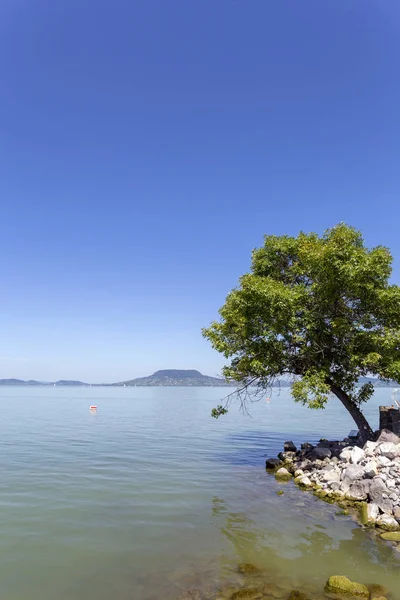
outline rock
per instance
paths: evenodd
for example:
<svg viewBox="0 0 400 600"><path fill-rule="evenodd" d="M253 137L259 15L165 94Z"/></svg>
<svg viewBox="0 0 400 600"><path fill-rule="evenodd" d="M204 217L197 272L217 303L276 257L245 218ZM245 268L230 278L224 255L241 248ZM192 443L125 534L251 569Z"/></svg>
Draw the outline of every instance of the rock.
<svg viewBox="0 0 400 600"><path fill-rule="evenodd" d="M364 480L353 483L346 494L346 497L351 500L362 501L367 499L370 486L370 482L366 480Z"/></svg>
<svg viewBox="0 0 400 600"><path fill-rule="evenodd" d="M374 456L376 452L376 447L377 449L378 444L377 442L367 441L363 448L366 455L367 456Z"/></svg>
<svg viewBox="0 0 400 600"><path fill-rule="evenodd" d="M354 447L350 446L343 449L339 456L342 461L345 462L350 462L351 455L352 455L353 448Z"/></svg>
<svg viewBox="0 0 400 600"><path fill-rule="evenodd" d="M238 567L238 572L242 574L249 575L259 574L260 570L256 567L250 563L240 563Z"/></svg>
<svg viewBox="0 0 400 600"><path fill-rule="evenodd" d="M297 450L297 448L293 442L294 441L288 441L284 443L284 451L287 452L296 452Z"/></svg>
<svg viewBox="0 0 400 600"><path fill-rule="evenodd" d="M300 469L296 469L298 470L295 470L294 476L296 477L300 477L304 475L304 471Z"/></svg>
<svg viewBox="0 0 400 600"><path fill-rule="evenodd" d="M306 451L308 452L313 450L314 449L314 445L306 442L301 444L301 449Z"/></svg>
<svg viewBox="0 0 400 600"><path fill-rule="evenodd" d="M385 540L387 541L391 541L400 542L400 531L388 531L386 532L381 534L380 537Z"/></svg>
<svg viewBox="0 0 400 600"><path fill-rule="evenodd" d="M354 447L351 453L350 460L351 464L358 464L365 456L365 451L357 446L355 447Z"/></svg>
<svg viewBox="0 0 400 600"><path fill-rule="evenodd" d="M400 529L400 525L397 521L392 515L384 513L384 514L380 515L377 520L376 523L377 526L388 531L395 531Z"/></svg>
<svg viewBox="0 0 400 600"><path fill-rule="evenodd" d="M390 596L390 591L386 586L379 584L367 584L367 586L370 592L371 600L388 596Z"/></svg>
<svg viewBox="0 0 400 600"><path fill-rule="evenodd" d="M266 460L266 469L272 470L278 468L281 463L281 462L279 459L275 458L270 458Z"/></svg>
<svg viewBox="0 0 400 600"><path fill-rule="evenodd" d="M388 499L389 491L386 486L384 482L378 476L372 480L371 485L369 490L369 494L370 500L378 506L383 513L392 514L393 509L393 505L392 501Z"/></svg>
<svg viewBox="0 0 400 600"><path fill-rule="evenodd" d="M339 482L341 474L339 470L334 468L330 469L328 469L328 468L324 470L323 477L323 481L328 482Z"/></svg>
<svg viewBox="0 0 400 600"><path fill-rule="evenodd" d="M390 431L386 429L383 429L380 433L379 437L377 441L377 444L389 442L388 443L400 444L400 439L397 435Z"/></svg>
<svg viewBox="0 0 400 600"><path fill-rule="evenodd" d="M281 480L285 480L287 481L291 479L292 477L291 473L285 468L284 467L280 467L275 474L276 479Z"/></svg>
<svg viewBox="0 0 400 600"><path fill-rule="evenodd" d="M399 521L400 521L400 507L396 507L393 512L395 518Z"/></svg>
<svg viewBox="0 0 400 600"><path fill-rule="evenodd" d="M302 476L304 477L299 478L297 483L301 486L304 487L312 487L312 482L309 477L305 476Z"/></svg>
<svg viewBox="0 0 400 600"><path fill-rule="evenodd" d="M379 509L377 505L373 503L363 503L361 510L361 519L362 523L366 526L374 526L379 515Z"/></svg>
<svg viewBox="0 0 400 600"><path fill-rule="evenodd" d="M287 599L288 600L310 600L310 598L304 593L297 590L292 590L289 595Z"/></svg>
<svg viewBox="0 0 400 600"><path fill-rule="evenodd" d="M364 475L366 478L373 479L378 473L378 469L377 464L375 460L371 460L365 465L364 470Z"/></svg>
<svg viewBox="0 0 400 600"><path fill-rule="evenodd" d="M235 592L230 596L231 600L256 600L263 597L263 592L256 588L244 588Z"/></svg>
<svg viewBox="0 0 400 600"><path fill-rule="evenodd" d="M395 444L391 442L387 442L379 445L378 450L381 456L383 456L391 460L392 460L400 456L400 446Z"/></svg>
<svg viewBox="0 0 400 600"><path fill-rule="evenodd" d="M384 456L379 456L378 455L377 460L378 467L385 467L390 465L391 464L391 460L388 457Z"/></svg>
<svg viewBox="0 0 400 600"><path fill-rule="evenodd" d="M312 451L311 455L313 459L319 460L323 460L326 458L331 458L332 454L330 449L328 448L321 447L317 447L312 450Z"/></svg>
<svg viewBox="0 0 400 600"><path fill-rule="evenodd" d="M328 580L325 587L325 593L329 596L335 598L343 598L350 597L368 600L370 595L368 588L364 585L359 583L350 581L347 577L341 576L331 576Z"/></svg>

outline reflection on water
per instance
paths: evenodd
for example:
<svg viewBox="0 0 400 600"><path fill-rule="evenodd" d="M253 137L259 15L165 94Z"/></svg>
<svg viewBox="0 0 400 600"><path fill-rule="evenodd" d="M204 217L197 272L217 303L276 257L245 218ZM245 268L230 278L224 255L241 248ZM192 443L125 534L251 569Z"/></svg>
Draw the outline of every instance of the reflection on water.
<svg viewBox="0 0 400 600"><path fill-rule="evenodd" d="M1 389L0 439L2 446L0 454L0 578L3 596L9 600L111 600L144 600L177 598L187 589L200 589L205 598L214 599L221 586L243 586L253 579L284 600L290 588L309 590L317 600L329 575L344 574L354 580L386 584L397 595L399 559L390 547L377 541L372 533L358 527L349 517L337 515L337 507L323 503L307 492L300 492L292 483L281 484L265 472L265 456L278 454L285 440L313 441L323 436L343 437L353 425L336 403L325 412L313 413L295 404L282 392L278 400L253 406L251 419L233 411L217 422L208 416L223 392L217 389L101 389ZM250 563L260 570L258 577L237 572L240 563ZM89 405L98 405L97 415L90 414ZM371 411L383 400L377 397Z"/></svg>

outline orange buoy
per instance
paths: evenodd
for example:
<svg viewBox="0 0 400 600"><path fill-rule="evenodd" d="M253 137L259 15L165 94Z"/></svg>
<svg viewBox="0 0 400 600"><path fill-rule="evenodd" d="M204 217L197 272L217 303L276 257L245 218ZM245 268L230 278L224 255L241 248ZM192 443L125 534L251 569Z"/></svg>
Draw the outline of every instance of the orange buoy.
<svg viewBox="0 0 400 600"><path fill-rule="evenodd" d="M97 406L95 405L91 405L90 408L91 411L97 410Z"/></svg>

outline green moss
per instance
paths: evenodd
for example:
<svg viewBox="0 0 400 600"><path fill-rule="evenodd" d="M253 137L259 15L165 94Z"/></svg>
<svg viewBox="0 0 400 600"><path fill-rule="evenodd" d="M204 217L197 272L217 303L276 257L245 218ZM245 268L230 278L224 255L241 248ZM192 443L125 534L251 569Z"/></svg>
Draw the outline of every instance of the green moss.
<svg viewBox="0 0 400 600"><path fill-rule="evenodd" d="M381 534L380 537L384 540L389 541L393 541L400 542L400 531L388 531L386 532Z"/></svg>
<svg viewBox="0 0 400 600"><path fill-rule="evenodd" d="M346 576L331 576L328 580L325 587L325 593L337 597L350 597L368 600L370 595L368 588L364 585L359 583L350 581Z"/></svg>
<svg viewBox="0 0 400 600"><path fill-rule="evenodd" d="M279 496L281 496L285 493L284 492L283 490L279 490L275 493Z"/></svg>

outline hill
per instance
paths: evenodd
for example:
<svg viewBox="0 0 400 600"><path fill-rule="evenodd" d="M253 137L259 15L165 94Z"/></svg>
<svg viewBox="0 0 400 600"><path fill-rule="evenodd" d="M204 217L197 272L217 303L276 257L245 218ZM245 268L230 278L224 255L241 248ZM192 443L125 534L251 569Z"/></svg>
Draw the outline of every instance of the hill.
<svg viewBox="0 0 400 600"><path fill-rule="evenodd" d="M231 386L235 386L223 379L207 376L196 370L185 370L169 369L156 371L154 374L147 377L143 377L119 383L114 385L125 386L184 386L191 387L200 386L204 387Z"/></svg>
<svg viewBox="0 0 400 600"><path fill-rule="evenodd" d="M28 381L17 379L0 379L0 386L85 386L89 385L81 381L67 380L62 380L55 382L41 382L33 380Z"/></svg>

